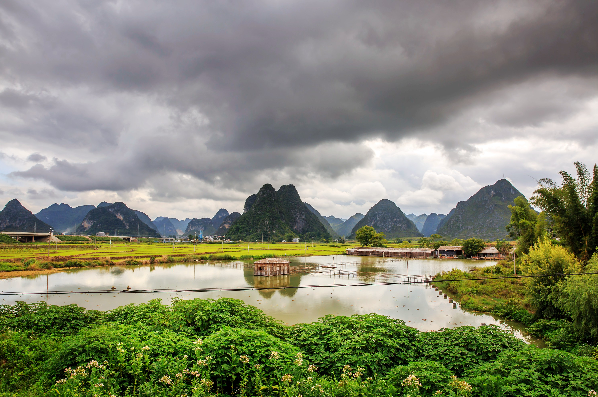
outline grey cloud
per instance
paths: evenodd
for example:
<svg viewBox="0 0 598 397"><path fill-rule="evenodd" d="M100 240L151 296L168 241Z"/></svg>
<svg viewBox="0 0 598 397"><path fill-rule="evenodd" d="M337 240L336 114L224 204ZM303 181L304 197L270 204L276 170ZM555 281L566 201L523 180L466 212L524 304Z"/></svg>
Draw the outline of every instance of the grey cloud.
<svg viewBox="0 0 598 397"><path fill-rule="evenodd" d="M428 3L414 0L255 2L180 1L173 5L153 0L121 7L110 1L24 2L8 0L0 4L0 29L9 33L0 44L0 70L4 79L53 93L50 97L10 89L0 94L0 104L27 121L23 126L3 126L3 136L31 134L37 139L87 151L104 150L103 162L77 163L64 158L48 168L38 165L13 175L46 180L57 189L79 191L90 189L127 190L144 186L154 177L176 173L214 184L238 183L241 190L252 189L258 174L277 174L299 178L307 173L333 179L369 161L373 154L358 142L379 137L391 141L413 136L442 145L453 161L465 164L475 152L475 143L503 136L500 130L482 134L461 118L480 113L493 123L514 127L536 126L547 120L575 115L594 94L592 89L569 92L566 101L548 98L536 86L576 78L580 87L598 76L598 3L581 1L485 2L469 1ZM172 124L159 132L104 116L100 105L115 93L146 97L171 114ZM84 95L94 98L98 106L85 112L60 97L61 89L86 87ZM178 118L195 112L205 115L210 122L205 126L180 124ZM531 88L526 100L510 105L497 104L499 98L520 93L526 85ZM138 140L126 147L119 143L125 130Z"/></svg>
<svg viewBox="0 0 598 397"><path fill-rule="evenodd" d="M0 93L0 109L11 115L10 119L0 120L0 135L7 139L16 139L23 141L43 142L64 147L78 148L82 147L97 151L107 147L112 148L116 145L121 132L124 127L123 123L118 120L114 120L97 113L97 109L89 109L79 103L74 103L63 100L50 95L45 91L33 93L24 90L6 89ZM18 118L18 122L11 121Z"/></svg>
<svg viewBox="0 0 598 397"><path fill-rule="evenodd" d="M50 189L45 189L39 190L31 188L27 190L27 196L29 199L36 200L46 200L49 198L57 198L58 196L54 190Z"/></svg>
<svg viewBox="0 0 598 397"><path fill-rule="evenodd" d="M222 199L226 197L236 197L234 192L252 193L261 176L272 173L272 180L280 178L285 182L309 179L315 174L329 178L333 178L367 163L373 154L370 149L361 145L337 144L322 145L315 148L296 151L285 149L266 150L240 154L233 152L223 154L211 151L199 142L187 141L185 137L176 135L167 139L147 139L139 143L134 153L117 153L114 159L106 159L98 162L78 163L55 159L53 165L49 167L37 164L24 171L12 172L12 176L43 180L58 189L66 191L108 190L121 191L145 187L151 188L153 197L161 199L186 198L205 198Z"/></svg>
<svg viewBox="0 0 598 397"><path fill-rule="evenodd" d="M47 160L47 157L38 153L33 153L27 157L27 161L36 162L41 162Z"/></svg>
<svg viewBox="0 0 598 397"><path fill-rule="evenodd" d="M506 26L480 26L479 19L494 11L494 5L468 1L432 5L414 1L365 3L355 2L290 2L278 5L250 2L235 4L210 1L179 3L174 7L155 2L144 3L144 7L115 10L111 3L93 4L72 1L70 14L55 3L36 9L23 7L10 13L22 29L44 38L39 52L16 53L9 65L26 66L23 70L34 77L47 73L70 84L80 82L120 90L158 92L169 102L185 108L196 106L206 112L216 128L212 146L240 149L302 145L334 140L352 141L369 136L382 136L394 140L442 123L490 91L523 81L542 72L560 75L596 75L598 47L595 25L598 5L594 2L535 2L535 11L521 17L513 16ZM46 63L32 57L32 53L48 56ZM83 14L85 22L78 21L74 13ZM57 46L59 50L49 54L49 46ZM61 55L62 50L72 55L67 59Z"/></svg>

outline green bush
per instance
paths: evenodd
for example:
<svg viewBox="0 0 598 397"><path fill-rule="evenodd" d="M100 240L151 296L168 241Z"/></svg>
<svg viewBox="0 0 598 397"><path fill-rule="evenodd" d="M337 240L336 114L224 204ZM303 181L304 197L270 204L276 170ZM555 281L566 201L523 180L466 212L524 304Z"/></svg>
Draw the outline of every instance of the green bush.
<svg viewBox="0 0 598 397"><path fill-rule="evenodd" d="M255 307L247 304L240 300L228 298L221 298L217 300L209 299L180 300L174 299L172 305L172 321L180 329L187 329L189 333L201 336L206 336L226 327L256 330L263 330L277 337L284 337L285 333L284 328L280 322L265 314Z"/></svg>
<svg viewBox="0 0 598 397"><path fill-rule="evenodd" d="M10 236L3 234L0 233L0 244L17 244L18 242Z"/></svg>
<svg viewBox="0 0 598 397"><path fill-rule="evenodd" d="M526 344L512 335L499 329L497 326L490 325L480 327L466 326L449 329L445 328L438 332L419 333L419 342L422 347L422 358L426 360L433 360L439 362L458 376L462 376L467 369L478 366L482 363L495 360L498 355L507 350L519 350Z"/></svg>
<svg viewBox="0 0 598 397"><path fill-rule="evenodd" d="M210 370L210 377L217 389L225 393L236 394L241 386L250 390L259 390L260 386L269 385L274 381L277 385L284 374L290 374L297 378L297 372L306 369L307 363L302 362L299 349L291 344L260 330L251 330L227 327L210 335L203 340L202 351L197 351L201 359L207 360ZM295 364L296 359L300 360Z"/></svg>
<svg viewBox="0 0 598 397"><path fill-rule="evenodd" d="M566 352L550 349L541 349L531 346L518 351L510 350L504 352L496 360L485 363L469 370L467 375L471 384L477 389L476 395L483 396L514 396L529 397L552 396L588 396L588 391L597 387L598 383L598 361L594 359L585 357L579 357Z"/></svg>
<svg viewBox="0 0 598 397"><path fill-rule="evenodd" d="M74 304L62 306L48 305L44 302L40 302L29 304L18 300L14 305L0 305L0 331L10 330L23 332L29 334L50 334L63 335L75 333L81 329L98 321L102 318L103 313L95 310L87 310Z"/></svg>
<svg viewBox="0 0 598 397"><path fill-rule="evenodd" d="M417 359L421 350L417 337L418 331L405 325L404 321L375 314L368 315L338 316L325 316L318 321L310 324L298 324L292 328L290 339L297 346L306 353L306 358L324 371L339 376L345 365L364 368L368 375L384 372L397 365L404 365Z"/></svg>
<svg viewBox="0 0 598 397"><path fill-rule="evenodd" d="M384 377L393 388L398 391L402 389L402 382L411 375L415 375L418 379L421 385L420 392L422 396L431 396L438 391L442 391L447 386L451 379L453 373L441 364L434 361L416 361L403 366L398 366L390 370Z"/></svg>
<svg viewBox="0 0 598 397"><path fill-rule="evenodd" d="M24 269L23 266L15 264L15 263L0 262L0 272L6 272L23 270Z"/></svg>

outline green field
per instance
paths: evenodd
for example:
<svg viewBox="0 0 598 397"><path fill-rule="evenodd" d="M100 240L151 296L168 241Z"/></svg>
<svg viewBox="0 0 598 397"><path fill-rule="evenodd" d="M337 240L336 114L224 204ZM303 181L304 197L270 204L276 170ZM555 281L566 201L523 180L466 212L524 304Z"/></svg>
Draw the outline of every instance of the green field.
<svg viewBox="0 0 598 397"><path fill-rule="evenodd" d="M268 254L279 256L330 255L343 253L352 244L343 244L279 243L275 244L261 243L221 244L201 243L196 245L189 243L124 243L112 244L101 242L94 246L94 243L77 245L60 243L42 243L1 246L0 251L0 261L7 261L36 258L42 259L65 258L89 259L106 258L116 259L123 258L149 258L153 256L179 256L192 255L227 254L237 258L251 256L262 256Z"/></svg>
<svg viewBox="0 0 598 397"><path fill-rule="evenodd" d="M126 243L121 241L117 243L101 241L95 244L93 242L84 244L68 242L56 243L44 243L12 244L0 245L0 274L10 277L8 272L23 271L37 271L45 269L72 267L88 267L103 266L119 264L135 264L184 262L215 259L224 260L233 260L237 259L248 260L270 257L326 255L336 255L343 254L353 244L291 243L227 243L223 244L209 243L194 244L190 243L156 243L140 242Z"/></svg>

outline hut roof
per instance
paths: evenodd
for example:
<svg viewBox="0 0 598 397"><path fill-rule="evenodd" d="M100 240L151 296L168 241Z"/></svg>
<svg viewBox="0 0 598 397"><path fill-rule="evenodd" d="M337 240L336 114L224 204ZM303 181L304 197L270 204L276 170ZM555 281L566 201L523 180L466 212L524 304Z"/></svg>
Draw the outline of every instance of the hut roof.
<svg viewBox="0 0 598 397"><path fill-rule="evenodd" d="M285 264L289 263L289 260L281 258L264 258L266 259L261 259L254 262L254 264Z"/></svg>
<svg viewBox="0 0 598 397"><path fill-rule="evenodd" d="M462 250L462 246L441 246L437 249L440 250Z"/></svg>
<svg viewBox="0 0 598 397"><path fill-rule="evenodd" d="M483 249L480 253L485 254L498 254L499 252L496 247L492 247L494 246L490 247L487 247Z"/></svg>

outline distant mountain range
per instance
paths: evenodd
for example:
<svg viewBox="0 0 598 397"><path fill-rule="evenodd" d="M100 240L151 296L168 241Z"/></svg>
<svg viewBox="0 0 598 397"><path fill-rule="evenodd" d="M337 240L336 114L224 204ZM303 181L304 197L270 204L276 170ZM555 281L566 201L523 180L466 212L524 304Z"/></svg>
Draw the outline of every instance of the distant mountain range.
<svg viewBox="0 0 598 397"><path fill-rule="evenodd" d="M335 226L335 230L339 236L346 237L350 236L355 225L364 218L364 215L360 213L356 213L344 222L342 224Z"/></svg>
<svg viewBox="0 0 598 397"><path fill-rule="evenodd" d="M189 222L187 227L184 233L184 236L193 235L198 235L196 236L204 235L202 236L214 235L217 229L213 224L211 218L203 218L199 219L195 218Z"/></svg>
<svg viewBox="0 0 598 397"><path fill-rule="evenodd" d="M313 213L324 226L332 238L338 238L338 234L336 232L328 222L326 218L321 215L314 207L309 204L305 202L306 207Z"/></svg>
<svg viewBox="0 0 598 397"><path fill-rule="evenodd" d="M152 221L144 212L130 209L123 203L109 203L104 201L97 205L85 205L73 208L66 204L53 204L34 215L20 204L18 200L11 200L0 214L0 231L48 231L51 226L55 232L71 232L76 229L80 233L91 234L100 231L113 235L115 230L120 234L137 235L158 236L174 236L194 234L200 232L204 235L226 235L232 239L260 240L263 232L264 238L279 239L295 236L305 239L333 239L339 237L354 237L355 231L364 225L373 226L378 232L384 232L387 238L426 236L436 233L447 239L476 237L492 240L506 237L506 226L510 219L510 212L508 208L521 193L506 180L502 178L493 185L484 187L466 201L461 202L447 215L434 213L417 215L413 214L405 215L391 200L382 200L370 209L366 215L358 213L345 220L332 216L322 216L319 211L308 203L304 203L293 185L284 185L277 191L269 184L264 185L258 193L250 195L245 202L243 215L236 212L231 214L225 209L221 209L211 218L197 218L181 220L167 217L158 217Z"/></svg>
<svg viewBox="0 0 598 397"><path fill-rule="evenodd" d="M405 216L414 223L418 230L418 231L422 232L423 227L428 216L427 214L416 215L412 213Z"/></svg>
<svg viewBox="0 0 598 397"><path fill-rule="evenodd" d="M11 232L50 232L51 226L39 219L30 211L23 207L17 199L13 199L7 203L2 211L0 211L0 231Z"/></svg>
<svg viewBox="0 0 598 397"><path fill-rule="evenodd" d="M165 217L157 217L153 222L161 236L165 237L170 236L178 236L179 234L177 230L169 218Z"/></svg>
<svg viewBox="0 0 598 397"><path fill-rule="evenodd" d="M58 204L55 203L35 214L36 217L50 225L57 233L73 232L76 228L83 220L89 211L96 208L94 205L83 205L74 208L67 204L62 203Z"/></svg>
<svg viewBox="0 0 598 397"><path fill-rule="evenodd" d="M332 237L324 225L315 214L311 212L301 199L294 185L283 185L277 192L271 184L265 184L258 193L248 197L244 207L244 212L232 225L227 231L226 236L234 240L254 241L263 239L267 240L280 241L296 235L303 240L313 239L318 240Z"/></svg>
<svg viewBox="0 0 598 397"><path fill-rule="evenodd" d="M469 238L473 237L491 240L507 238L506 226L510 220L511 213L508 206L514 204L514 198L522 195L507 179L501 179L494 184L484 187L466 201L461 201L445 218L441 220L436 232L445 238Z"/></svg>
<svg viewBox="0 0 598 397"><path fill-rule="evenodd" d="M427 216L424 224L421 231L425 237L429 237L437 232L438 224L447 216L443 214L432 213Z"/></svg>
<svg viewBox="0 0 598 397"><path fill-rule="evenodd" d="M332 228L336 231L335 227L336 228L340 227L346 220L346 219L339 218L332 216L324 216L324 217Z"/></svg>
<svg viewBox="0 0 598 397"><path fill-rule="evenodd" d="M406 217L406 216L395 203L387 199L383 199L371 208L366 214L354 227L351 233L351 238L354 238L357 230L364 226L371 226L378 232L383 232L388 239L407 237L421 237L422 235L412 221Z"/></svg>

